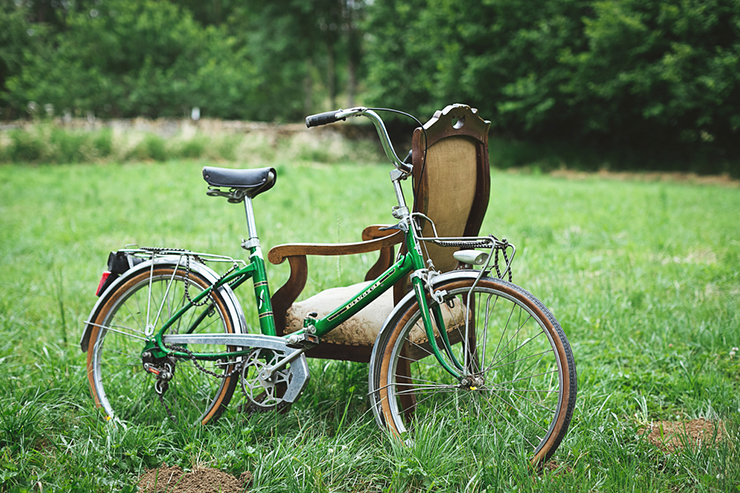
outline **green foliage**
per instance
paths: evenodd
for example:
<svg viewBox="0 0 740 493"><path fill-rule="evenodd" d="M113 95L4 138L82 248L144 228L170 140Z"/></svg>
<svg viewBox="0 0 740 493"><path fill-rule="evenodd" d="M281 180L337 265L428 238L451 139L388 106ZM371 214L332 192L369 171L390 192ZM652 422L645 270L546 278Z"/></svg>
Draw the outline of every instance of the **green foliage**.
<svg viewBox="0 0 740 493"><path fill-rule="evenodd" d="M476 106L501 134L534 140L559 139L617 149L640 150L647 160L646 167L676 167L699 166L706 172L729 171L728 158L737 158L740 135L740 73L740 4L734 0L682 1L561 0L554 2L489 1L471 4L449 0L379 0L372 6L367 30L375 36L367 48L368 98L375 104L393 105L424 114L457 100Z"/></svg>
<svg viewBox="0 0 740 493"><path fill-rule="evenodd" d="M0 119L39 118L49 114L105 117L128 116L184 116L198 106L204 116L271 121L296 121L311 112L354 103L396 107L426 118L449 103L463 102L476 106L501 137L532 142L536 145L556 141L600 151L616 167L622 165L647 169L675 169L740 175L740 7L736 0L532 0L486 0L472 3L459 0L301 0L195 2L191 0L107 0L103 2L40 2L4 0L0 3Z"/></svg>
<svg viewBox="0 0 740 493"><path fill-rule="evenodd" d="M16 108L23 108L28 100L44 105L51 104L57 113L72 111L78 114L93 113L99 116L178 116L189 114L191 107L198 106L204 115L226 118L257 116L248 110L255 97L252 92L254 73L242 50L234 49L234 40L226 35L224 30L211 26L204 29L194 21L189 12L167 2L111 0L84 11L67 13L65 30L34 34L42 40L35 49L23 49L24 70L16 70L6 81L9 102Z"/></svg>
<svg viewBox="0 0 740 493"><path fill-rule="evenodd" d="M131 129L114 131L109 127L92 130L75 130L56 123L43 121L12 130L0 135L0 163L58 164L143 161L166 161L176 159L210 159L253 163L274 162L277 156L276 143L280 145L280 158L285 160L330 163L353 161L376 162L380 160L379 150L375 144L362 139L352 141L332 132L314 133L308 130L285 135L277 140L274 129L264 133L244 134L212 134L202 131L191 134L180 133L166 138L152 132L142 132Z"/></svg>

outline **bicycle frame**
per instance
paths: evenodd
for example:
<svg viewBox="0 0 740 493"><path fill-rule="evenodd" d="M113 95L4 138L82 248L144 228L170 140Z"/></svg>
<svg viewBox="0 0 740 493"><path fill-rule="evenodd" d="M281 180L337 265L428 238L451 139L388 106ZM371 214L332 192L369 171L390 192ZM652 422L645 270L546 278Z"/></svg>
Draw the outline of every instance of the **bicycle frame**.
<svg viewBox="0 0 740 493"><path fill-rule="evenodd" d="M425 284L419 272L426 272L420 247L412 226L405 230L407 253L401 257L388 269L357 294L323 318L308 318L303 330L283 336L283 339L299 336L306 332L321 338L371 303L400 280L409 274L418 273L411 276L413 287L420 310L431 349L442 366L455 377L462 378L463 366L453 356L438 304L433 307L431 316L425 293ZM259 244L248 247L250 263L227 275L194 297L167 320L145 345L142 351L151 351L156 358L171 355L183 358L191 357L189 353L165 347L164 336L168 329L193 307L207 301L209 294L225 284L234 290L252 278L259 317L261 335L276 336L276 331L264 261ZM247 355L253 348L246 348L222 353L192 353L197 359L212 360L236 358ZM204 319L206 312L198 318L187 329L179 331L181 335L191 334ZM432 316L437 323L443 347L441 351L438 345L434 333ZM412 219L408 216L399 224L410 223ZM452 360L452 367L443 356L443 352ZM221 338L234 337L222 334Z"/></svg>
<svg viewBox="0 0 740 493"><path fill-rule="evenodd" d="M465 372L464 366L454 357L439 305L434 303L431 313L425 292L429 272L425 266L419 239L420 232L406 204L400 182L410 175L411 165L402 162L394 152L384 125L378 114L365 108L354 108L337 114L337 118L362 115L370 117L377 129L387 155L396 168L390 175L396 194L398 205L392 213L400 221L397 227L404 232L407 253L399 258L393 265L352 298L322 318L305 318L304 329L282 337L289 340L308 334L319 339L371 303L400 280L410 274L413 288L428 339L433 353L441 365L456 378L462 379ZM277 336L264 260L257 235L251 199L245 196L244 200L249 240L244 241L242 246L250 252L248 265L227 275L195 297L170 318L146 345L143 351L152 351L155 356L160 357L172 354L183 358L192 356L206 360L226 359L244 356L250 352L251 348L223 353L187 353L166 347L163 340L165 332L192 307L206 299L212 291L227 283L233 290L252 278L258 307L260 330L263 335ZM439 348L434 332L433 316L437 325L443 347ZM206 315L207 310L185 333L192 333ZM309 349L303 347L294 357ZM444 358L443 353L450 359L452 365Z"/></svg>

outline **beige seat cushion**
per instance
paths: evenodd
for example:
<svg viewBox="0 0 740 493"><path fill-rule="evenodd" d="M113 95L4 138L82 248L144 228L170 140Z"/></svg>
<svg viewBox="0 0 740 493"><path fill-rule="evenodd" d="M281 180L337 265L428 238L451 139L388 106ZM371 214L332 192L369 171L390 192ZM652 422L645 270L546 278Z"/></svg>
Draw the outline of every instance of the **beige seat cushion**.
<svg viewBox="0 0 740 493"><path fill-rule="evenodd" d="M380 329L393 308L393 299L392 290L388 290L366 307L322 338L322 342L356 346L372 346ZM365 282L345 287L333 288L324 291L303 301L294 303L287 312L286 323L286 334L302 329L304 320L308 313L315 311L321 319L362 291L370 282Z"/></svg>
<svg viewBox="0 0 740 493"><path fill-rule="evenodd" d="M384 322L394 307L392 290L388 290L362 310L323 337L322 342L344 345L357 346L372 346ZM286 333L291 333L302 329L305 317L311 312L317 312L320 319L324 317L359 293L368 286L370 282L365 282L345 287L333 288L321 292L303 301L294 303L287 312L286 323ZM452 308L442 304L442 311L444 322L453 344L460 341L460 337L454 337L464 324L462 307L458 305ZM429 352L429 342L420 319L411 331L411 338L419 350ZM435 335L440 336L435 326Z"/></svg>

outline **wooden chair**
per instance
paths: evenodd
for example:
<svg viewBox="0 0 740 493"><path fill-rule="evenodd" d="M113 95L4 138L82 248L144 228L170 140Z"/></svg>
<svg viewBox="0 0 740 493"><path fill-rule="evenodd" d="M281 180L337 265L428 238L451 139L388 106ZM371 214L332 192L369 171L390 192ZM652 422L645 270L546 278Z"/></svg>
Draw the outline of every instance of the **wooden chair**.
<svg viewBox="0 0 740 493"><path fill-rule="evenodd" d="M439 236L478 236L489 200L490 177L488 153L488 130L491 123L480 118L476 110L466 105L453 104L438 112L421 128L414 129L412 143L413 182L415 194L414 211L423 213L434 221ZM278 334L291 333L303 327L303 320L309 312L316 312L323 317L361 291L368 281L373 280L393 264L394 258L394 245L402 242L403 234L398 230L380 231L383 226L375 225L364 229L361 242L340 244L287 244L274 247L269 251L268 258L273 264L279 264L288 259L291 271L289 279L272 297L273 308ZM369 362L376 336L393 307L407 291L406 279L382 295L366 308L322 338L322 344L308 351L306 356L319 358ZM379 250L379 259L368 272L363 283L327 290L300 302L295 302L305 286L308 274L307 255L327 256L365 253ZM437 270L450 271L459 265L452 255L453 249L428 244L427 248ZM423 228L424 236L432 236L431 225L427 223ZM425 157L425 137L427 145Z"/></svg>

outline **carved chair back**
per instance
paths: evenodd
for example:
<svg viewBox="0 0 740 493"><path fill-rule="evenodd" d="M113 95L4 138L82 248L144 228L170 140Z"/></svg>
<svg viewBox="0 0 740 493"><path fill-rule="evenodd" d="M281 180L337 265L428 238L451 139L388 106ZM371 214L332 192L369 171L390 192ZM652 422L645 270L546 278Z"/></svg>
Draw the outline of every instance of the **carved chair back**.
<svg viewBox="0 0 740 493"><path fill-rule="evenodd" d="M423 213L433 221L438 235L444 237L475 236L479 234L489 201L490 185L490 173L488 153L488 130L491 123L480 118L475 110L466 105L455 104L438 111L423 127L414 131L412 143L414 194L414 211ZM436 269L445 272L457 268L457 262L452 255L453 249L437 246L425 241L424 246ZM434 232L431 223L426 222L422 230L424 237L433 236ZM394 292L396 300L409 288L404 284Z"/></svg>

